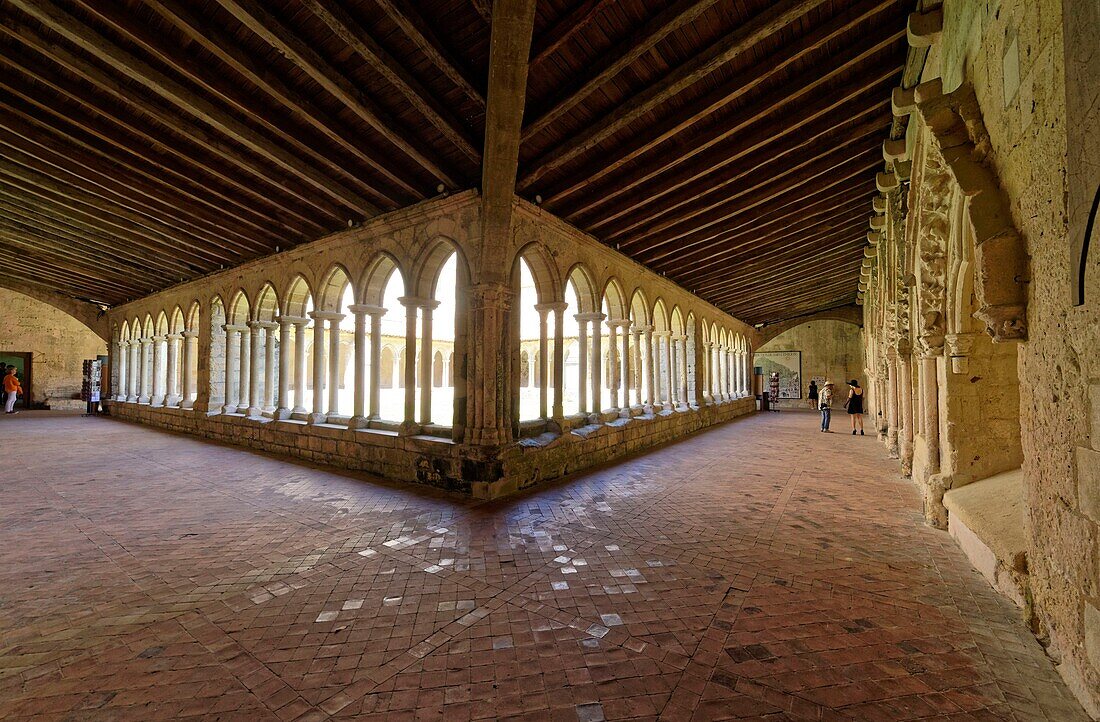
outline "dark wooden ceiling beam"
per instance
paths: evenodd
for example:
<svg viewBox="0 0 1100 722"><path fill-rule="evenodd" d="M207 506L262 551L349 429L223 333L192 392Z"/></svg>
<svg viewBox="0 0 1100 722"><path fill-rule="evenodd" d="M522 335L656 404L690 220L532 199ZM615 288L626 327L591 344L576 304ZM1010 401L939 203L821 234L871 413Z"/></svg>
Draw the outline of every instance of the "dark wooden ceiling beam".
<svg viewBox="0 0 1100 722"><path fill-rule="evenodd" d="M809 239L820 231L834 228L857 214L861 218L866 219L866 198L855 198L834 206L825 211L791 214L795 217L779 222L762 223L735 236L728 236L719 244L654 263L647 264L654 270L664 272L674 272L683 277L693 278L693 291L698 290L709 273L724 274L739 255L747 249L762 247L791 238Z"/></svg>
<svg viewBox="0 0 1100 722"><path fill-rule="evenodd" d="M485 109L484 81L475 82L459 60L455 57L439 39L429 25L411 3L392 0L374 0L389 20L396 24L406 36L429 60L436 68L464 93L468 100L474 103L482 113Z"/></svg>
<svg viewBox="0 0 1100 722"><path fill-rule="evenodd" d="M759 208L775 198L796 195L795 202L804 201L813 194L813 190L826 190L855 176L862 175L871 178L874 171L881 163L881 151L863 150L856 153L840 154L846 156L843 160L828 157L824 160L804 169L793 177L766 184L742 197L735 198L730 203L717 206L666 232L635 238L622 243L621 247L643 247L650 252L653 248L676 244L683 252L696 242L713 238L716 234L728 229L730 221ZM817 189L798 191L816 182L821 182Z"/></svg>
<svg viewBox="0 0 1100 722"><path fill-rule="evenodd" d="M632 97L601 120L544 153L542 157L530 164L519 185L521 191L527 190L545 176L567 165L579 156L588 152L718 69L748 52L763 40L811 11L825 0L785 0L765 9L710 46L707 50L691 59ZM646 140L615 162L621 164L706 118L781 73L810 53L820 50L823 46L889 5L892 0L865 0L861 4L843 13L777 53L782 59L772 57L679 111L641 134Z"/></svg>
<svg viewBox="0 0 1100 722"><path fill-rule="evenodd" d="M537 67L572 38L574 34L583 29L608 6L615 4L616 0L582 0L561 17L548 29L534 38L529 64L531 72L537 72Z"/></svg>
<svg viewBox="0 0 1100 722"><path fill-rule="evenodd" d="M7 129L8 120L0 116L0 145L8 149L6 154L11 160L62 183L67 183L89 194L117 204L122 207L165 224L200 240L216 240L244 252L254 252L260 249L253 239L239 234L224 226L220 227L178 203L160 200L155 196L148 196L128 185L124 185L89 166L83 166L73 160L73 155L54 152L48 147L32 143Z"/></svg>
<svg viewBox="0 0 1100 722"><path fill-rule="evenodd" d="M889 108L875 108L869 121L857 116L855 125L847 124L807 138L800 142L793 141L773 148L769 146L736 167L728 167L714 176L707 176L701 187L687 186L677 193L666 197L666 203L630 217L610 232L600 232L597 225L587 229L610 244L639 233L654 234L690 221L702 213L745 195L765 183L791 175L823 158L833 156L842 151L851 152L853 146L864 148L875 145L890 122Z"/></svg>
<svg viewBox="0 0 1100 722"><path fill-rule="evenodd" d="M299 0L339 38L367 62L371 69L397 90L408 103L449 142L474 163L480 163L481 154L469 137L462 123L435 98L432 93L382 47L351 15L332 0Z"/></svg>
<svg viewBox="0 0 1100 722"><path fill-rule="evenodd" d="M235 245L226 243L226 252L211 249L212 244L204 244L202 237L192 236L157 219L134 211L68 183L57 180L42 172L20 164L15 151L9 151L0 158L0 175L6 176L16 189L31 193L46 191L68 203L85 206L105 219L112 217L118 219L116 223L155 242L179 253L188 253L211 262L235 263L240 261L240 252Z"/></svg>
<svg viewBox="0 0 1100 722"><path fill-rule="evenodd" d="M247 28L285 56L288 60L371 127L396 148L449 187L456 188L460 186L453 172L445 169L443 163L435 158L437 154L424 143L399 129L399 124L376 103L358 89L356 85L322 58L317 51L304 41L256 0L217 0L219 4Z"/></svg>
<svg viewBox="0 0 1100 722"><path fill-rule="evenodd" d="M9 257L16 259L29 270L31 276L40 280L44 277L51 277L55 279L65 279L74 285L78 281L85 288L117 294L133 293L134 287L121 284L90 274L84 269L76 268L47 254L24 249L0 232L0 247L6 246L9 251Z"/></svg>
<svg viewBox="0 0 1100 722"><path fill-rule="evenodd" d="M215 71L210 62L201 63L175 43L165 43L163 34L152 30L136 21L133 13L113 8L96 0L76 0L91 14L178 74L197 86L200 90L232 108L271 134L276 142L291 149L297 154L331 175L335 182L348 185L350 192L364 193L372 204L392 208L395 203L389 191L380 187L377 182L367 182L363 177L307 142L300 127L288 127L266 108L256 104L255 100L244 92L242 84L234 78Z"/></svg>
<svg viewBox="0 0 1100 722"><path fill-rule="evenodd" d="M641 249L633 254L636 259L650 267L659 269L681 259L693 259L699 256L712 257L720 256L722 247L726 244L754 238L760 232L773 226L786 227L795 224L801 218L817 217L826 218L838 207L843 207L854 199L861 203L868 201L870 193L863 178L857 177L820 190L809 200L799 194L793 199L781 196L756 209L757 212L739 222L727 225L721 233L688 247L667 246L654 255L647 249Z"/></svg>
<svg viewBox="0 0 1100 722"><path fill-rule="evenodd" d="M31 272L10 271L0 268L0 287L10 288L14 290L25 288L29 290L34 289L40 289L42 293L49 293L54 294L61 299L71 299L87 303L106 306L125 301L127 297L116 293L107 293L102 295L94 300L89 296L87 289L69 288L70 280L65 280L55 283L47 283L45 278L37 277ZM89 315L88 319L94 323L95 316Z"/></svg>
<svg viewBox="0 0 1100 722"><path fill-rule="evenodd" d="M746 129L770 118L773 114L794 105L798 110L785 113L785 123L778 127L771 121L773 131L787 133L810 123L868 89L895 77L901 66L877 65L848 81L848 76L865 62L904 37L904 31L883 38L873 37L862 40L848 49L828 69L812 68L769 92L725 122L716 125L688 143L664 144L665 153L653 153L649 160L630 167L628 175L601 185L596 183L606 175L598 169L582 169L577 179L566 188L547 195L544 205L571 218L592 212L594 208L609 204L661 175L668 173L701 155L708 157L722 157L718 146L724 142L736 143L738 138ZM687 176L677 183L666 182L657 186L666 192L692 180L694 173L683 171L676 177ZM564 200L582 190L586 190L580 203L564 204ZM822 89L840 78L842 87L823 93ZM798 107L799 101L810 101L808 106Z"/></svg>
<svg viewBox="0 0 1100 722"><path fill-rule="evenodd" d="M749 323L765 322L771 319L820 310L831 307L842 301L851 301L856 297L850 280L841 277L833 281L808 288L803 284L789 293L782 293L768 300L752 303L732 304L721 307L729 313Z"/></svg>
<svg viewBox="0 0 1100 722"><path fill-rule="evenodd" d="M470 3L477 13L484 21L487 24L491 25L492 17L492 4L491 0L470 0Z"/></svg>
<svg viewBox="0 0 1100 722"><path fill-rule="evenodd" d="M174 253L206 268L212 263L224 263L232 265L240 260L218 250L209 248L196 251L182 244L170 236L166 237L157 232L119 217L92 201L75 199L73 190L69 188L58 188L56 184L0 160L0 177L8 178L8 186L18 197L29 196L36 199L35 204L44 203L56 214L60 208L61 216L72 215L108 235L117 235L143 247L163 253Z"/></svg>
<svg viewBox="0 0 1100 722"><path fill-rule="evenodd" d="M132 244L120 244L98 234L91 228L72 221L66 222L43 213L42 209L19 203L10 196L0 195L0 222L5 222L25 233L34 233L44 247L69 248L93 256L101 257L136 277L147 281L157 278L180 278L190 272L186 264L175 262L166 262L163 256L139 250Z"/></svg>
<svg viewBox="0 0 1100 722"><path fill-rule="evenodd" d="M47 247L40 243L34 233L26 233L0 220L0 241L14 247L22 253L32 253L51 260L56 265L79 275L86 275L122 288L134 289L134 280L140 276L128 275L116 266L112 266L96 261L94 256L81 255L57 246ZM160 283L159 279L154 281L147 277L146 282Z"/></svg>
<svg viewBox="0 0 1100 722"><path fill-rule="evenodd" d="M841 235L831 251L805 256L790 252L768 259L761 258L753 268L747 268L745 273L732 277L724 290L717 289L708 295L723 304L731 298L730 294L737 294L737 298L746 303L753 303L784 292L796 284L829 282L842 279L850 269L857 269L862 257L858 241L845 240ZM752 282L748 290L735 288L739 283ZM760 278L761 268L766 274Z"/></svg>
<svg viewBox="0 0 1100 722"><path fill-rule="evenodd" d="M57 73L49 71L23 57L4 57L5 62L16 66L30 77L59 91L78 104L91 106L100 115L145 138L152 147L168 152L224 182L263 207L277 207L275 217L289 217L296 220L287 223L289 228L308 226L310 235L332 230L320 224L312 217L280 199L289 198L286 189L271 180L268 173L255 171L251 164L244 162L237 151L193 124L188 125L153 105L139 102L131 92L105 73L83 59L44 38L24 23L15 31L19 38L45 43L47 47L40 50L47 58L91 84L134 112L133 118L152 117L162 128L143 128L136 119L123 118L118 108L114 108L95 95L68 81L58 79ZM231 172L218 168L203 158L203 150L209 151L231 165L244 170L261 184L234 176ZM13 24L0 22L0 31L7 31ZM182 137L187 145L178 144L174 136Z"/></svg>
<svg viewBox="0 0 1100 722"><path fill-rule="evenodd" d="M326 196L344 210L369 216L380 212L376 205L358 193L354 193L221 109L139 58L111 42L105 37L47 0L8 0L14 5L101 62L165 100L180 110L201 121L307 186ZM293 196L328 216L335 212L328 204L318 204L315 193L299 193L295 188L286 188ZM271 174L248 162L255 172L262 176Z"/></svg>
<svg viewBox="0 0 1100 722"><path fill-rule="evenodd" d="M300 93L293 90L266 65L255 60L239 48L235 38L222 28L209 23L198 15L186 4L177 0L146 0L152 9L187 37L272 98L301 122L314 128L337 147L368 167L394 187L387 195L392 196L390 203L397 206L426 197L424 191L389 167L393 161L380 155L372 145L359 139L359 134Z"/></svg>
<svg viewBox="0 0 1100 722"><path fill-rule="evenodd" d="M526 142L578 106L581 102L622 72L669 35L695 20L713 5L717 0L677 0L629 35L626 39L617 44L614 49L591 63L591 72L540 116L524 127L520 141Z"/></svg>

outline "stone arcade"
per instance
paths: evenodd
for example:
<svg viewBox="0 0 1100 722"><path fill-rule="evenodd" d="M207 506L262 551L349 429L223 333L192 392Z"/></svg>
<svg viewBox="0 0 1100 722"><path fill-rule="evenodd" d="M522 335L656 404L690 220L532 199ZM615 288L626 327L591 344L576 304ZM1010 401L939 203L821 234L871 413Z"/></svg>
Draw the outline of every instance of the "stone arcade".
<svg viewBox="0 0 1100 722"><path fill-rule="evenodd" d="M5 475L0 494L0 720L616 719L1100 719L1100 4L1095 0L154 0L0 0L0 361L15 368L24 395L4 421ZM105 362L104 418L84 418L85 359ZM831 434L819 432L809 380L836 384ZM840 408L852 378L866 389L866 437ZM765 415L761 368L783 368L784 390Z"/></svg>

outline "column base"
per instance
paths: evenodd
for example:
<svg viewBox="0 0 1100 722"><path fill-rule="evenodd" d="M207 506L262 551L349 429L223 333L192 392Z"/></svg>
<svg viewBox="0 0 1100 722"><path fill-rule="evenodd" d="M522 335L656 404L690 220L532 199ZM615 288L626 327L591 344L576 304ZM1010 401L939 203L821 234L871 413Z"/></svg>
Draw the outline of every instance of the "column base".
<svg viewBox="0 0 1100 722"><path fill-rule="evenodd" d="M420 425L412 421L403 421L398 428L398 436L410 436L419 434L421 430Z"/></svg>
<svg viewBox="0 0 1100 722"><path fill-rule="evenodd" d="M222 413L228 414L232 414L237 413L238 407L234 404L224 404L222 407Z"/></svg>
<svg viewBox="0 0 1100 722"><path fill-rule="evenodd" d="M180 404L181 409L193 409L195 405L195 401L192 399L183 400Z"/></svg>
<svg viewBox="0 0 1100 722"><path fill-rule="evenodd" d="M150 407L164 407L166 404L166 399L162 397L152 397L150 400Z"/></svg>
<svg viewBox="0 0 1100 722"><path fill-rule="evenodd" d="M247 416L251 418L255 418L262 417L263 411L261 407L255 406L250 406L247 410Z"/></svg>
<svg viewBox="0 0 1100 722"><path fill-rule="evenodd" d="M348 429L363 429L369 427L370 419L364 416L352 416L348 422Z"/></svg>
<svg viewBox="0 0 1100 722"><path fill-rule="evenodd" d="M290 419L292 414L292 410L284 407L275 410L273 414L273 418L277 420L285 420Z"/></svg>
<svg viewBox="0 0 1100 722"><path fill-rule="evenodd" d="M632 418L632 409L628 406L619 409L619 417L621 418L628 419Z"/></svg>
<svg viewBox="0 0 1100 722"><path fill-rule="evenodd" d="M308 424L312 425L316 425L326 423L328 418L327 414L314 412L308 415L307 420Z"/></svg>
<svg viewBox="0 0 1100 722"><path fill-rule="evenodd" d="M122 402L127 402L129 401L129 397L128 397L124 394L120 394L115 397L115 401Z"/></svg>
<svg viewBox="0 0 1100 722"><path fill-rule="evenodd" d="M150 401L150 397L146 396L141 396L136 399L137 403L142 404L148 404Z"/></svg>
<svg viewBox="0 0 1100 722"><path fill-rule="evenodd" d="M643 415L653 415L654 411L653 405L649 404L645 404L643 407Z"/></svg>
<svg viewBox="0 0 1100 722"><path fill-rule="evenodd" d="M180 405L180 397L174 395L172 396L168 396L165 400L165 405L171 407Z"/></svg>

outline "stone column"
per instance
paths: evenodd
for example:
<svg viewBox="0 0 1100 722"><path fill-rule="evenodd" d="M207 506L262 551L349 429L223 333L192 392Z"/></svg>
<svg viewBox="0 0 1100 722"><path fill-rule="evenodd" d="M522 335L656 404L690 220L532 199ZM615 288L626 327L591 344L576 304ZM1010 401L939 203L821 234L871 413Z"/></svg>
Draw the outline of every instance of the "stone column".
<svg viewBox="0 0 1100 722"><path fill-rule="evenodd" d="M646 399L643 410L646 415L653 414L656 403L656 358L653 353L654 343L654 329L651 324L641 327L644 336L645 350L645 367Z"/></svg>
<svg viewBox="0 0 1100 722"><path fill-rule="evenodd" d="M236 326L226 324L223 328L226 334L225 349L225 367L224 398L223 413L231 414L237 412L238 400L238 390L235 386L234 370L239 371L239 346L238 335L241 329Z"/></svg>
<svg viewBox="0 0 1100 722"><path fill-rule="evenodd" d="M129 381L128 374L130 347L130 341L126 341L118 343L118 381L117 385L113 390L116 392L112 395L116 400L121 402L126 400L127 396Z"/></svg>
<svg viewBox="0 0 1100 722"><path fill-rule="evenodd" d="M128 393L126 401L132 403L136 403L140 394L140 382L141 370L140 366L141 362L140 357L140 340L135 340L130 341L129 348L130 356L128 374Z"/></svg>
<svg viewBox="0 0 1100 722"><path fill-rule="evenodd" d="M332 312L327 318L328 328L328 341L329 345L328 352L328 407L326 416L334 416L339 415L339 381L340 359L340 323L345 316L341 313Z"/></svg>
<svg viewBox="0 0 1100 722"><path fill-rule="evenodd" d="M182 336L181 383L181 398L180 407L184 409L194 409L195 400L193 396L196 380L193 369L195 365L195 356L199 333L191 331L183 331Z"/></svg>
<svg viewBox="0 0 1100 722"><path fill-rule="evenodd" d="M536 304L535 309L539 315L539 342L538 375L540 395L540 406L539 416L543 419L548 418L548 377L547 373L548 365L548 329L547 316L551 309L551 304Z"/></svg>
<svg viewBox="0 0 1100 722"><path fill-rule="evenodd" d="M141 358L141 371L138 403L148 404L151 398L152 376L152 369L150 368L152 361L152 338L144 338L140 340Z"/></svg>
<svg viewBox="0 0 1100 722"><path fill-rule="evenodd" d="M587 413L587 392L589 385L588 380L587 361L589 350L587 336L588 314L582 313L574 316L578 323L578 357L579 385L578 396L579 402L578 411L581 415Z"/></svg>
<svg viewBox="0 0 1100 722"><path fill-rule="evenodd" d="M469 317L467 390L467 419L465 438L468 444L494 447L512 441L512 418L509 410L512 385L509 357L511 352L509 318L514 292L509 282L492 281L475 284L469 288Z"/></svg>
<svg viewBox="0 0 1100 722"><path fill-rule="evenodd" d="M615 361L615 357L617 353L616 345L618 334L619 323L617 319L615 320L608 320L606 323L609 329L609 337L608 360L606 372L608 379L608 384L610 405L609 408L613 408L617 410L621 408L619 401L620 395L620 385L617 378L618 374L618 370Z"/></svg>
<svg viewBox="0 0 1100 722"><path fill-rule="evenodd" d="M925 439L928 451L928 471L929 475L940 473L941 467L939 433L939 420L937 355L931 354L921 355L921 376L923 384L923 404L925 411L925 417L923 424Z"/></svg>
<svg viewBox="0 0 1100 722"><path fill-rule="evenodd" d="M289 391L290 385L290 378L291 356L289 352L289 344L291 337L291 329L294 325L294 318L287 316L280 316L279 321L280 336L279 373L279 384L274 419L286 419L290 417L291 409L291 403Z"/></svg>
<svg viewBox="0 0 1100 722"><path fill-rule="evenodd" d="M263 394L261 400L261 412L266 413L271 413L275 411L276 396L275 381L276 362L275 357L276 344L275 337L275 329L279 328L280 324L273 322L259 322L263 332L264 368Z"/></svg>
<svg viewBox="0 0 1100 722"><path fill-rule="evenodd" d="M250 382L248 386L248 404L247 415L251 417L258 417L262 415L261 396L262 370L260 366L263 358L261 345L263 330L261 322L249 321L247 325L249 329L247 336L249 342L248 349L248 365Z"/></svg>
<svg viewBox="0 0 1100 722"><path fill-rule="evenodd" d="M305 407L305 387L306 329L309 322L309 318L300 318L293 321L295 327L294 340L295 347L294 352L294 375L295 383L294 406L291 413L304 414L308 411Z"/></svg>
<svg viewBox="0 0 1100 722"><path fill-rule="evenodd" d="M349 429L364 428L368 425L365 409L365 401L367 380L365 376L367 352L367 313L371 306L353 305L348 307L354 316L354 335L353 346L354 352L353 365L354 388L353 397L353 412L349 422ZM374 367L372 362L372 372Z"/></svg>
<svg viewBox="0 0 1100 722"><path fill-rule="evenodd" d="M602 410L602 391L604 371L602 353L602 334L601 323L606 319L606 315L602 313L595 313L592 322L592 355L593 365L591 406L594 413L599 414Z"/></svg>
<svg viewBox="0 0 1100 722"><path fill-rule="evenodd" d="M251 333L247 323L239 332L240 346L240 366L237 405L237 412L247 415L252 385L251 363L252 355Z"/></svg>
<svg viewBox="0 0 1100 722"><path fill-rule="evenodd" d="M911 349L907 341L898 341L898 365L900 406L899 411L900 416L899 423L899 454L903 473L907 476L911 474L913 457L913 438L914 426L912 410L912 390Z"/></svg>
<svg viewBox="0 0 1100 722"><path fill-rule="evenodd" d="M182 394L178 390L179 377L178 370L179 349L178 345L182 338L179 333L168 335L166 339L166 355L167 359L166 376L166 391L165 406L179 406Z"/></svg>
<svg viewBox="0 0 1100 722"><path fill-rule="evenodd" d="M417 433L415 420L416 408L416 359L417 309L421 300L414 297L400 297L399 302L406 308L405 368L403 369L405 398L404 399L404 417L402 423L402 433L407 434Z"/></svg>
<svg viewBox="0 0 1100 722"><path fill-rule="evenodd" d="M631 323L630 319L623 319L618 322L621 332L620 382L622 402L620 413L621 418L631 418L631 407L629 395L630 387L629 363L630 351L629 343Z"/></svg>
<svg viewBox="0 0 1100 722"><path fill-rule="evenodd" d="M656 345L658 370L664 382L664 392L660 391L662 384L658 383L658 390L659 402L664 410L672 410L672 404L671 351L670 347L671 333L667 331L657 331L653 333ZM665 371L661 374L661 364Z"/></svg>
<svg viewBox="0 0 1100 722"><path fill-rule="evenodd" d="M675 338L680 345L680 371L676 378L680 383L680 407L685 412L690 403L687 399L687 337L682 335Z"/></svg>
<svg viewBox="0 0 1100 722"><path fill-rule="evenodd" d="M959 333L955 334L947 334L945 338L948 354L950 359L951 373L956 374L965 374L969 372L968 358L977 334L973 333Z"/></svg>
<svg viewBox="0 0 1100 722"><path fill-rule="evenodd" d="M555 313L553 368L554 398L552 410L553 418L560 423L564 416L564 315L569 305L563 302L547 304Z"/></svg>
<svg viewBox="0 0 1100 722"><path fill-rule="evenodd" d="M899 404L898 393L897 350L892 348L887 351L887 394L888 398L887 429L887 449L889 454L895 458L899 457L898 440L898 410Z"/></svg>
<svg viewBox="0 0 1100 722"><path fill-rule="evenodd" d="M381 324L382 318L388 310L377 306L362 306L371 317L371 373L369 381L370 399L369 415L371 420L377 420L381 418L380 409L380 391L382 336ZM396 379L396 374L391 377Z"/></svg>
<svg viewBox="0 0 1100 722"><path fill-rule="evenodd" d="M312 312L308 315L313 321L313 347L314 351L312 372L313 386L313 398L312 411L308 418L309 424L321 424L327 420L327 416L324 412L324 393L326 366L326 351L324 341L325 321L327 313L321 312Z"/></svg>
<svg viewBox="0 0 1100 722"><path fill-rule="evenodd" d="M422 316L421 346L419 375L421 387L420 410L420 421L422 425L432 424L432 398L433 380L432 376L434 359L433 342L433 311L440 305L439 301L426 299L421 302Z"/></svg>

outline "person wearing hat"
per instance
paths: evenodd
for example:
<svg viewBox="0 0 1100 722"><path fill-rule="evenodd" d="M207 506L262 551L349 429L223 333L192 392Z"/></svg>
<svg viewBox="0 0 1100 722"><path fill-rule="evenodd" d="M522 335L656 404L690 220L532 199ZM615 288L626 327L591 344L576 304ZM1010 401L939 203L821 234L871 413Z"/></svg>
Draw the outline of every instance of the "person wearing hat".
<svg viewBox="0 0 1100 722"><path fill-rule="evenodd" d="M863 424L863 390L856 379L852 379L849 383L850 391L845 407L852 420L852 435L856 435L857 429L860 435L864 435Z"/></svg>
<svg viewBox="0 0 1100 722"><path fill-rule="evenodd" d="M821 413L821 432L830 432L829 426L831 419L831 406L833 398L834 383L826 380L820 392L818 407Z"/></svg>

